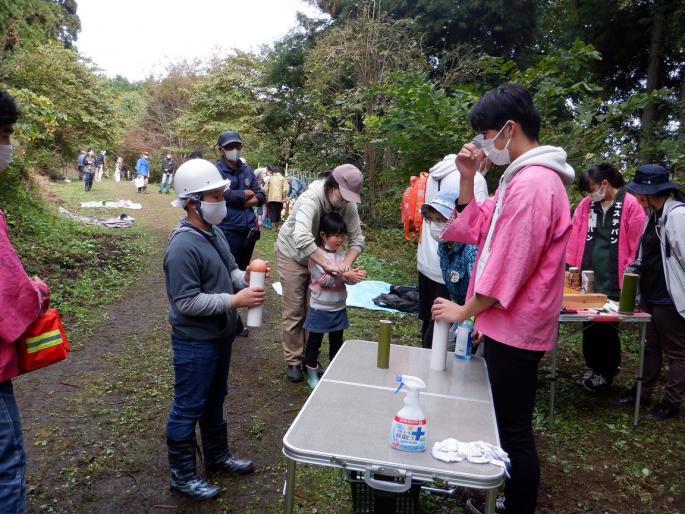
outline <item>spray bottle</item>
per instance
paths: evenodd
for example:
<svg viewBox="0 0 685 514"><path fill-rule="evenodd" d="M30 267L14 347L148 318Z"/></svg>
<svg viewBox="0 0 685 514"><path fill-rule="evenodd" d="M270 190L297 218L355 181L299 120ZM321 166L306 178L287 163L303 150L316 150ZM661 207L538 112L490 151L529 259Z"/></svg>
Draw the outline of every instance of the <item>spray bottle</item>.
<svg viewBox="0 0 685 514"><path fill-rule="evenodd" d="M394 393L397 394L403 386L407 387L408 391L404 401L404 406L394 417L391 429L390 438L390 444L392 448L403 451L414 452L418 452L425 451L426 443L426 421L425 416L419 404L419 391L426 388L425 383L420 379L416 377L407 375L397 375L396 379L400 384Z"/></svg>
<svg viewBox="0 0 685 514"><path fill-rule="evenodd" d="M464 360L470 360L472 356L472 335L474 327L474 318L472 317L459 323L456 331L455 354L456 358Z"/></svg>

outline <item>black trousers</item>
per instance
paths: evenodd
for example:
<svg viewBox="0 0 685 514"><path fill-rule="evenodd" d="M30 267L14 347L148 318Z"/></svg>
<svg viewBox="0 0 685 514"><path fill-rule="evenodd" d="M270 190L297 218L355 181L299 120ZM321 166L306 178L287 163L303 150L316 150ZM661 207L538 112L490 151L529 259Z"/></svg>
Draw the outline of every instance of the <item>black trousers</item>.
<svg viewBox="0 0 685 514"><path fill-rule="evenodd" d="M268 201L267 204L267 218L271 220L274 223L279 223L281 220L281 214L283 206L283 202Z"/></svg>
<svg viewBox="0 0 685 514"><path fill-rule="evenodd" d="M324 333L319 333L309 332L309 336L305 348L305 364L311 368L316 368L318 363L318 358L323 339ZM343 330L329 332L329 360L332 360L340 349L343 343Z"/></svg>
<svg viewBox="0 0 685 514"><path fill-rule="evenodd" d="M255 240L248 244L247 237L249 230L224 230L224 234L226 237L231 251L238 266L241 270L245 270L249 264L252 256L256 240Z"/></svg>
<svg viewBox="0 0 685 514"><path fill-rule="evenodd" d="M484 340L488 376L492 392L498 430L502 447L508 454L511 461L511 478L505 482L506 513L511 514L534 514L537 501L537 493L540 477L540 469L532 426L532 419L536 393L538 364L545 352L520 349L496 341L486 336Z"/></svg>
<svg viewBox="0 0 685 514"><path fill-rule="evenodd" d="M434 323L431 316L431 308L436 298L440 297L450 299L449 292L445 285L434 281L425 275L419 272L418 277L419 303L419 312L418 317L422 321L421 334L422 344L423 348L432 348L432 342Z"/></svg>
<svg viewBox="0 0 685 514"><path fill-rule="evenodd" d="M621 347L618 327L618 323L610 322L587 322L583 324L583 353L587 366L596 373L610 379L618 373L621 359Z"/></svg>

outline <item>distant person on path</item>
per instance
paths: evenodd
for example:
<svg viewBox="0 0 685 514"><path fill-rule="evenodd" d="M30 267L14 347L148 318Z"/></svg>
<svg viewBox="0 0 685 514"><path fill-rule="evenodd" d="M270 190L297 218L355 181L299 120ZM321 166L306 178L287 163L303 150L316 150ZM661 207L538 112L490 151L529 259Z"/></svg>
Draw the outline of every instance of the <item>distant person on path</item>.
<svg viewBox="0 0 685 514"><path fill-rule="evenodd" d="M632 182L628 183L625 188L637 197L639 203L648 211L637 259L625 271L639 274L640 308L652 316L651 321L646 328L646 341L644 361L643 384L641 393L643 404L647 405L661 375L664 354L668 361L668 372L666 376L662 399L647 412L646 418L659 421L677 417L685 394L685 196L678 188L678 184L670 180L668 171L662 165L648 164L639 167ZM634 407L637 391L634 385L615 400L618 405Z"/></svg>
<svg viewBox="0 0 685 514"><path fill-rule="evenodd" d="M276 244L278 269L283 292L282 303L282 327L281 338L287 369L287 379L291 382L300 382L304 379L303 362L306 335L304 326L308 305L307 298L310 276L308 265L310 260L321 266L326 273L335 274L348 272L364 248L365 241L361 229L361 223L356 205L361 202L360 193L363 181L362 173L355 165L344 164L337 167L323 178L314 182L300 197L293 212L281 227ZM328 260L323 250L317 247L316 239L320 231L319 226L322 216L332 212L340 214L345 223L349 240L347 253L342 263L335 263Z"/></svg>
<svg viewBox="0 0 685 514"><path fill-rule="evenodd" d="M574 182L574 169L566 161L566 151L557 147L540 145L538 141L541 120L530 93L518 84L506 84L488 92L479 99L469 112L468 121L478 134L473 141L465 144L457 156L460 179L459 201L453 220L441 235L440 239L478 245L479 250L465 305L461 306L443 298L436 299L432 309L433 319L460 322L475 316L475 329L483 335L484 353L501 445L511 459L510 477L506 479L503 497L497 502L496 513L533 514L536 510L540 471L532 424L538 378L538 364L545 352L552 349L556 341L563 293L565 249L571 232L571 212L565 187ZM495 195L480 203L475 200L474 180L486 159L496 165L506 167ZM465 506L471 514L482 514L485 504L470 498Z"/></svg>
<svg viewBox="0 0 685 514"><path fill-rule="evenodd" d="M86 150L82 149L77 159L77 163L78 177L79 181L83 180L84 171L83 168L84 165L83 162L86 155Z"/></svg>
<svg viewBox="0 0 685 514"><path fill-rule="evenodd" d="M196 469L196 424L200 425L205 470L245 474L255 471L253 461L234 458L228 448L228 436L224 408L232 344L237 330L236 308L262 305L266 296L263 288L249 288L249 268L243 272L237 267L223 232L216 227L224 218L226 207L224 191L228 183L211 162L201 159L192 159L181 165L176 175L175 189L178 199L175 203L185 209L187 215L171 233L164 261L165 282L169 304L169 319L171 326L174 370L175 374L173 402L167 424L167 441L171 489L197 499L209 499L219 494L220 488L207 482L198 476Z"/></svg>
<svg viewBox="0 0 685 514"><path fill-rule="evenodd" d="M289 175L287 179L289 187L288 197L285 204L285 217L287 218L289 215L292 207L297 199L307 188L307 187L303 182L293 175Z"/></svg>
<svg viewBox="0 0 685 514"><path fill-rule="evenodd" d="M84 178L84 191L88 192L91 190L93 182L97 168L95 155L93 149L89 148L86 155L83 160Z"/></svg>
<svg viewBox="0 0 685 514"><path fill-rule="evenodd" d="M20 417L13 390L12 379L19 374L15 342L36 319L47 309L49 301L49 290L45 284L36 277L29 278L10 242L5 215L0 211L0 298L0 382L0 504L2 512L22 513L26 512L26 491L25 478L27 462ZM0 90L0 178L12 159L12 148L10 139L19 114L14 98L5 90Z"/></svg>
<svg viewBox="0 0 685 514"><path fill-rule="evenodd" d="M194 159L198 159L196 158L202 159L203 157L203 155L202 151L199 150L195 150L188 155L188 159L186 160Z"/></svg>
<svg viewBox="0 0 685 514"><path fill-rule="evenodd" d="M122 176L123 170L123 157L121 156L117 156L117 159L115 165L115 170L114 174L115 182L120 182Z"/></svg>
<svg viewBox="0 0 685 514"><path fill-rule="evenodd" d="M226 200L227 210L226 218L219 224L227 239L239 268L244 270L250 261L259 233L253 207L264 205L265 195L256 178L251 167L240 159L243 143L238 132L232 131L225 131L219 135L216 146L221 156L216 164L223 177L230 182L224 194Z"/></svg>
<svg viewBox="0 0 685 514"><path fill-rule="evenodd" d="M144 151L140 158L137 160L135 168L137 174L136 178L142 177L142 187L137 188L139 193L143 192L147 193L147 187L149 175L149 151Z"/></svg>
<svg viewBox="0 0 685 514"><path fill-rule="evenodd" d="M346 307L347 292L346 283L356 283L365 279L366 275L363 269L359 268L335 274L326 272L323 267L310 259L308 264L311 278L309 306L304 325L309 334L305 350L305 362L307 373L307 382L311 389L314 389L325 371L318 359L324 335L328 332L329 350L329 360L333 359L343 344L343 332L349 325ZM347 235L347 226L338 212L331 212L323 215L320 221L317 243L319 249L330 264L339 268L344 265L346 254L343 248Z"/></svg>
<svg viewBox="0 0 685 514"><path fill-rule="evenodd" d="M594 272L594 292L606 294L609 299L618 301L625 268L633 261L636 255L644 225L645 213L636 198L625 190L623 176L611 164L603 163L591 167L582 174L578 183L578 189L587 196L580 201L574 212L572 230L566 252L566 264ZM607 322L601 323L585 322L582 329L583 353L588 370L581 380L582 387L591 392L603 392L611 387L620 368L621 350L618 322L611 323Z"/></svg>
<svg viewBox="0 0 685 514"><path fill-rule="evenodd" d="M281 213L289 191L289 185L283 174L283 169L281 166L273 165L268 168L271 173L271 177L265 186L264 191L267 202L267 218L274 224L278 225L281 220Z"/></svg>
<svg viewBox="0 0 685 514"><path fill-rule="evenodd" d="M164 158L161 165L162 169L162 178L160 184L159 193L160 195L163 191L167 194L169 194L173 179L173 175L176 168L176 164L170 152L168 152Z"/></svg>
<svg viewBox="0 0 685 514"><path fill-rule="evenodd" d="M106 164L106 152L107 151L103 150L97 154L96 159L96 164L97 168L96 175L96 181L99 182L101 181L103 177Z"/></svg>

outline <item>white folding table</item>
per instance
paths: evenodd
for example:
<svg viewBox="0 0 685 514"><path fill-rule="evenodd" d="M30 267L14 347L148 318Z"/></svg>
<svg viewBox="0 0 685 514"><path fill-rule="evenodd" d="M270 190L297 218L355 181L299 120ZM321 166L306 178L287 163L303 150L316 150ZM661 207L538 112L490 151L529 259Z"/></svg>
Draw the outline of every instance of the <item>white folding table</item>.
<svg viewBox="0 0 685 514"><path fill-rule="evenodd" d="M283 441L283 452L288 462L285 492L285 513L293 513L296 462L341 468L364 473L364 480L369 486L387 491L402 492L409 490L413 480L429 482L439 480L453 486L486 490L486 512L493 514L497 488L504 482L504 469L492 464L474 464L465 460L457 463L447 463L434 459L430 453L433 443L452 437L464 441L484 441L499 446L499 441L491 393L484 359L475 357L469 361L458 360L448 353L446 370L441 372L429 370L430 350L405 346L391 345L389 369L378 369L376 365L377 343L363 340L350 340L345 343L285 434ZM398 385L396 374L414 375L422 379L428 387L421 394L421 405L427 420L427 450L420 453L409 453L392 449L388 443L392 418L403 405L404 393L393 394ZM398 482L388 482L374 479L374 474L400 477Z"/></svg>

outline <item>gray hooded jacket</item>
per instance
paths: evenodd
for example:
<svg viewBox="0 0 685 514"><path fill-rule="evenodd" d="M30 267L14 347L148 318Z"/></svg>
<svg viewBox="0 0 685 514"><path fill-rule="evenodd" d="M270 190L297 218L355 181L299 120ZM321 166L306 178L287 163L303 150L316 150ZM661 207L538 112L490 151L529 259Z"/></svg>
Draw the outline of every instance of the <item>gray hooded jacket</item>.
<svg viewBox="0 0 685 514"><path fill-rule="evenodd" d="M235 335L237 318L235 312L231 307L231 295L236 291L248 286L244 280L244 272L238 269L223 232L212 227L212 232L201 232L184 219L170 234L168 248L164 258L165 283L169 302L169 319L172 329L172 336L182 339L197 341L231 341Z"/></svg>

